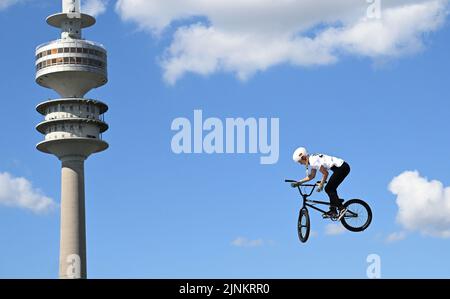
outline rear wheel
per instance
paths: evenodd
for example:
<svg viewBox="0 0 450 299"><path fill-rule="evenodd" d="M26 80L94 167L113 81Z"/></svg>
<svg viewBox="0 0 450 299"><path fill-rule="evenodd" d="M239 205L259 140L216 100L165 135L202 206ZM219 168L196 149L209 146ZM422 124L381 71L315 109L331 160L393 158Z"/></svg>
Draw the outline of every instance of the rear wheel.
<svg viewBox="0 0 450 299"><path fill-rule="evenodd" d="M360 232L365 230L370 224L372 220L372 212L370 206L365 202L359 199L354 199L347 201L344 205L347 209L347 211L341 220L342 225L348 230L354 232Z"/></svg>
<svg viewBox="0 0 450 299"><path fill-rule="evenodd" d="M304 243L308 240L310 232L310 220L308 211L305 207L300 210L298 221L298 234L299 240L303 243Z"/></svg>

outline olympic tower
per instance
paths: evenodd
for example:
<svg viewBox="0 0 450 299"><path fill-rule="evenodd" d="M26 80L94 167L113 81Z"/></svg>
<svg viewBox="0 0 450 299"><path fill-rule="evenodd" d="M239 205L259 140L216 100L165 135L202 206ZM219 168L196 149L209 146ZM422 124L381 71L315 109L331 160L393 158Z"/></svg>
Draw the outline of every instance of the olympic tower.
<svg viewBox="0 0 450 299"><path fill-rule="evenodd" d="M62 13L52 15L47 18L48 24L61 30L61 38L39 46L36 50L36 82L41 86L52 89L58 93L60 98L46 101L36 107L37 111L44 116L45 120L37 125L36 129L45 136L44 140L37 145L37 149L42 152L54 155L62 162L61 185L61 213L59 278L87 278L86 252L85 205L84 174L84 162L91 154L103 151L108 148L108 144L102 138L102 134L109 128L104 119L104 114L109 109L106 104L97 100L85 98L86 93L107 83L107 51L102 45L82 39L82 29L92 26L96 21L94 17L80 12L80 0L62 0Z"/></svg>

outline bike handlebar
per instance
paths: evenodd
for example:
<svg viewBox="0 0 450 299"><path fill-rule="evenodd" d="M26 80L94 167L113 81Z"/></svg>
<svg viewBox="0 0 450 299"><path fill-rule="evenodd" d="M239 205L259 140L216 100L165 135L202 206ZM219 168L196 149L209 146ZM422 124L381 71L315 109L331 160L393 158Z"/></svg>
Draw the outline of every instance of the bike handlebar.
<svg viewBox="0 0 450 299"><path fill-rule="evenodd" d="M316 188L316 187L320 185L321 181L319 181L315 184L302 184L298 186L297 187L297 188L302 196L305 198L311 196L314 191ZM312 187L310 192L308 193L303 192L302 188L300 187ZM293 184L293 183L297 183L297 181L293 180L286 179L285 182ZM325 183L327 183L326 181Z"/></svg>
<svg viewBox="0 0 450 299"><path fill-rule="evenodd" d="M302 186L311 187L316 186L321 183L321 181L317 181L317 183L315 184L303 184L299 185ZM288 179L286 179L285 182L288 183L296 183L299 181ZM327 181L324 182L327 183Z"/></svg>

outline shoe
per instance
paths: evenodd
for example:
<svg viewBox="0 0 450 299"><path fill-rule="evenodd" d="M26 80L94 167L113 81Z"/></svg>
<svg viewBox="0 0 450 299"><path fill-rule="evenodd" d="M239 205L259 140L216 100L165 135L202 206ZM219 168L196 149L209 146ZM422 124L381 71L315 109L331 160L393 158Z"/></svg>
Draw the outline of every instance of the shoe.
<svg viewBox="0 0 450 299"><path fill-rule="evenodd" d="M338 216L338 214L336 210L332 209L330 209L330 210L322 215L322 216L324 219L327 218L333 218L337 216Z"/></svg>
<svg viewBox="0 0 450 299"><path fill-rule="evenodd" d="M343 218L346 213L348 209L342 206L339 210L339 214L337 220L339 221Z"/></svg>

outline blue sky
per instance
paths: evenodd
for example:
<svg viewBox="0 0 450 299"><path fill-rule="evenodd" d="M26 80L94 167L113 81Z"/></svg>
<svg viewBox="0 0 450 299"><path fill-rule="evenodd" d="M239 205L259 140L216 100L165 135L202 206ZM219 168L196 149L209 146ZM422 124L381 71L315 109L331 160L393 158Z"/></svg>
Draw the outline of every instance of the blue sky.
<svg viewBox="0 0 450 299"><path fill-rule="evenodd" d="M450 192L438 188L450 185L448 123L449 102L448 73L450 66L450 28L447 18L438 26L418 33L421 46L417 47L417 41L403 43L412 51L380 53L365 49L351 52L346 45L333 48L334 59L306 66L293 59L278 59L274 62L242 66L242 60L200 71L201 67L185 68L169 79L163 61L170 63L176 55L166 51L174 41L178 29L201 20L170 18L172 25L144 24L115 8L111 0L95 26L83 32L85 38L105 44L109 54L109 84L86 95L106 102L111 107L105 118L111 129L103 136L111 145L107 151L89 158L86 164L86 193L88 264L88 276L94 278L366 278L366 257L373 252L381 257L382 276L386 278L446 278L450 277L449 242L448 235L450 214L433 215L440 206L435 204L422 209L425 215L416 221L421 201L436 199L445 214ZM33 108L40 102L58 95L34 83L34 50L37 45L58 38L58 31L44 24L45 17L61 10L59 1L28 1L0 9L0 32L1 48L2 66L0 70L2 143L0 147L0 172L27 179L41 193L59 203L60 192L60 163L55 157L39 153L34 147L43 137L33 128L42 118ZM362 197L371 205L374 215L373 224L363 233L326 234L328 222L322 220L319 214L312 213L312 228L314 235L305 245L298 242L296 228L297 215L300 204L296 192L282 181L286 178L302 178L305 170L292 162L292 151L299 146L307 146L312 152L323 152L344 158L352 166L352 172L340 189L343 198ZM193 119L194 109L202 109L205 117L280 118L280 160L274 165L260 165L258 155L175 155L171 149L171 122L178 117ZM0 278L54 278L58 276L59 210L35 214L31 209L7 206L0 199ZM389 191L389 183L404 172L415 170L420 173L420 177L410 176L398 195ZM427 200L427 191L437 187L439 195ZM399 207L410 213L398 220ZM193 59L195 55L187 48L184 59ZM442 186L424 182L424 178L441 182ZM235 246L238 238L245 238L244 246ZM238 73L250 69L243 80ZM325 194L316 194L316 198L325 200ZM394 233L400 238L390 242ZM217 55L224 59L226 51Z"/></svg>

